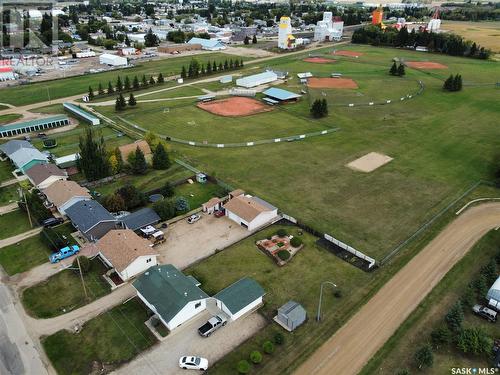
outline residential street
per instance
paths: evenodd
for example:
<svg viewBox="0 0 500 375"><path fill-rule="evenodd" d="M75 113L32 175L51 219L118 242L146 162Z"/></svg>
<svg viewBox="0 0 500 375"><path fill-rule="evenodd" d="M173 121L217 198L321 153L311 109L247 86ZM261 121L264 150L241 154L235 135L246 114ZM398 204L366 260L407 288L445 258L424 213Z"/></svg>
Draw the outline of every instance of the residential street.
<svg viewBox="0 0 500 375"><path fill-rule="evenodd" d="M305 362L298 369L294 374L301 375L311 374L320 375L328 375L333 374L356 375L393 334L409 315L457 262L490 230L500 226L500 203L487 203L468 209L450 224L393 277L344 325Z"/></svg>

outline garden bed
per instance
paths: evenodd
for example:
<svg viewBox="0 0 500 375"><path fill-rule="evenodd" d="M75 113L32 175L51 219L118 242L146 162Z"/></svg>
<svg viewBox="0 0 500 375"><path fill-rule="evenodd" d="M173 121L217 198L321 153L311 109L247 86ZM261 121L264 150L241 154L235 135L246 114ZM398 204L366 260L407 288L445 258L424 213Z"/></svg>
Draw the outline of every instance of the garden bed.
<svg viewBox="0 0 500 375"><path fill-rule="evenodd" d="M257 247L265 253L273 258L279 266L283 266L289 262L297 252L301 250L304 246L300 237L296 237L287 234L286 230L280 228L277 233L270 238L257 241L256 243Z"/></svg>

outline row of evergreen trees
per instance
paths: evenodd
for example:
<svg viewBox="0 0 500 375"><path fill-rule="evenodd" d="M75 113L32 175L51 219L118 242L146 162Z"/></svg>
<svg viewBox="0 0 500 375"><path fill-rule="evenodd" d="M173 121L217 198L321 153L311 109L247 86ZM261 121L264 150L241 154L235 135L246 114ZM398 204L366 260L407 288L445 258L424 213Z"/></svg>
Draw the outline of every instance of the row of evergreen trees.
<svg viewBox="0 0 500 375"><path fill-rule="evenodd" d="M424 31L416 31L413 29L410 33L405 26L399 30L389 27L383 30L380 26L374 25L369 25L362 28L355 30L352 37L352 42L356 43L399 47L405 47L426 46L430 52L438 52L454 56L459 56L482 59L488 59L492 51L464 39L461 36L449 33L435 33Z"/></svg>
<svg viewBox="0 0 500 375"><path fill-rule="evenodd" d="M400 63L399 66L395 63L394 61L389 71L391 75L396 76L404 76L405 74L405 68L404 64Z"/></svg>
<svg viewBox="0 0 500 375"><path fill-rule="evenodd" d="M454 75L456 76L451 75L446 79L443 85L443 89L449 91L453 92L454 91L461 91L462 89L462 78L460 74Z"/></svg>
<svg viewBox="0 0 500 375"><path fill-rule="evenodd" d="M138 79L137 75L131 80L127 75L123 81L119 75L114 86L111 81L108 82L108 86L106 90L103 87L101 83L99 83L97 94L99 96L110 95L116 92L125 92L133 90L136 90L157 84L161 84L165 82L165 79L161 72L156 79L152 75L148 80L144 74L141 80ZM96 96L95 92L91 86L89 86L89 92L88 94L89 100L93 100Z"/></svg>
<svg viewBox="0 0 500 375"><path fill-rule="evenodd" d="M116 100L115 105L115 109L116 111L120 111L124 110L127 106L127 102L122 93L120 93ZM137 102L132 92L130 95L128 101L128 105L132 107L134 107L137 103Z"/></svg>
<svg viewBox="0 0 500 375"><path fill-rule="evenodd" d="M238 69L244 67L243 59L232 59L217 63L216 61L209 61L205 64L201 63L195 59L192 59L189 64L187 69L185 66L183 66L180 74L182 78L195 78L201 76L208 75L219 72L224 71Z"/></svg>

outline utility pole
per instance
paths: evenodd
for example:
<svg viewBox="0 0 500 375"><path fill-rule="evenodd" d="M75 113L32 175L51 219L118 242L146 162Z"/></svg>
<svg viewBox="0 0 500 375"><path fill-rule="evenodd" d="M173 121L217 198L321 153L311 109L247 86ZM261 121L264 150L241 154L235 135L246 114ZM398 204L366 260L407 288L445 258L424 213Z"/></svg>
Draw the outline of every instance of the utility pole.
<svg viewBox="0 0 500 375"><path fill-rule="evenodd" d="M30 226L32 229L33 227L33 225L31 215L29 210L29 206L27 201L24 189L21 188L23 197L27 212L29 220Z"/></svg>
<svg viewBox="0 0 500 375"><path fill-rule="evenodd" d="M76 258L79 270L81 280L85 296L85 299L88 300L88 296L85 285L81 268L79 258L79 256L76 257Z"/></svg>
<svg viewBox="0 0 500 375"><path fill-rule="evenodd" d="M321 285L320 290L320 295L319 299L318 310L316 320L319 322L321 318L321 307L323 290L323 286L326 284L330 285L335 288L338 286L332 282L328 281L324 281Z"/></svg>

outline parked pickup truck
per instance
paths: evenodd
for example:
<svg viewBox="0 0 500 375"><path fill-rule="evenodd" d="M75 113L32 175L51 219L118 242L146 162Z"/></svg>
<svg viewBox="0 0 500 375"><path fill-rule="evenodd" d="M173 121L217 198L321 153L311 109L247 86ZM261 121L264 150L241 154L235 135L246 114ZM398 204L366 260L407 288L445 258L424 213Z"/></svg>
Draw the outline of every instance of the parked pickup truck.
<svg viewBox="0 0 500 375"><path fill-rule="evenodd" d="M490 321L491 322L496 322L497 318L497 312L481 305L476 305L474 306L473 307L473 311L475 314L480 316Z"/></svg>
<svg viewBox="0 0 500 375"><path fill-rule="evenodd" d="M198 329L199 334L204 337L208 337L209 336L215 331L221 327L226 325L227 321L228 320L224 317L219 315L216 315L208 320L205 324Z"/></svg>
<svg viewBox="0 0 500 375"><path fill-rule="evenodd" d="M49 259L51 263L57 263L61 260L69 257L75 254L78 254L80 250L79 246L75 245L70 245L72 246L68 246L61 249L57 252L50 255Z"/></svg>

